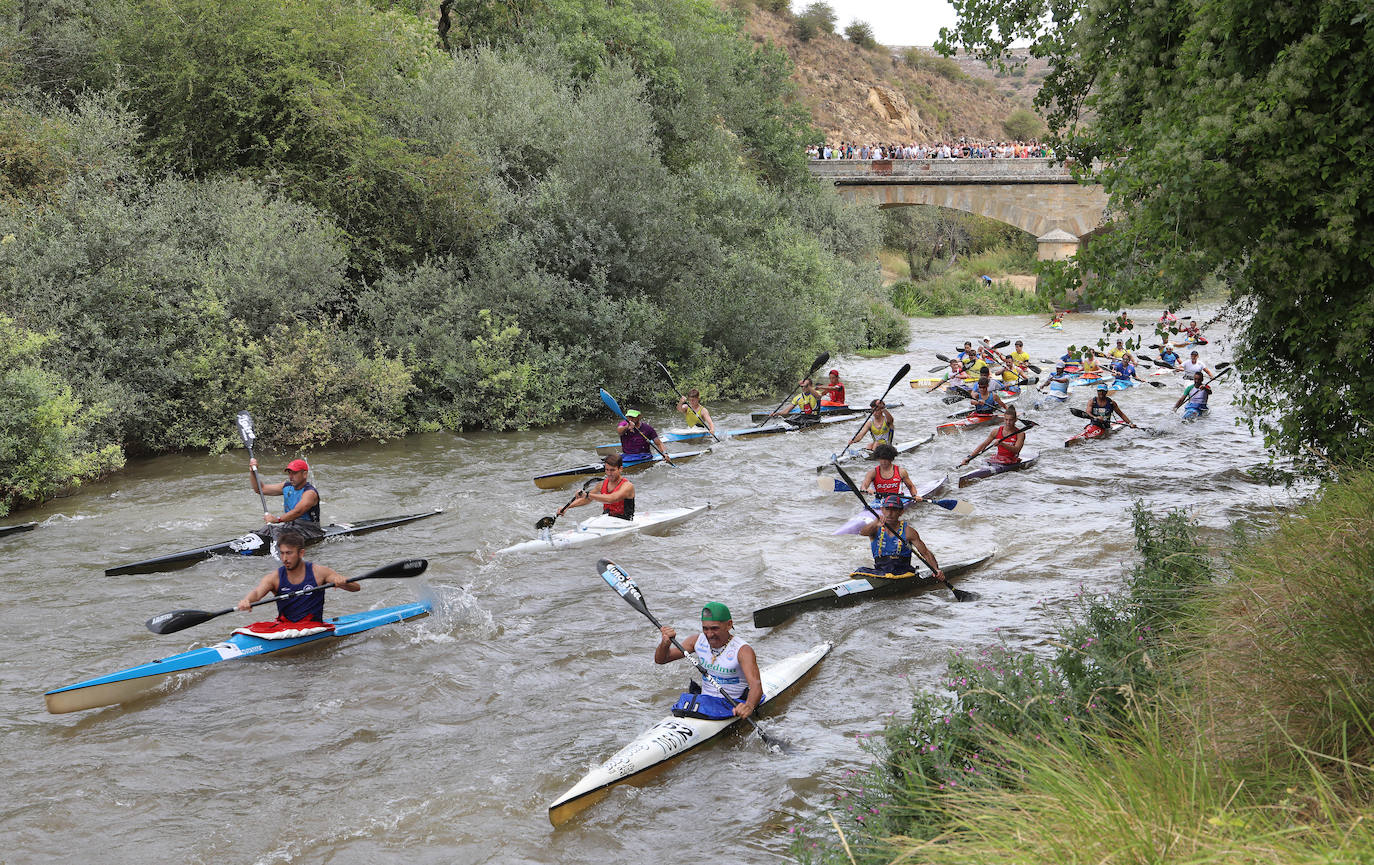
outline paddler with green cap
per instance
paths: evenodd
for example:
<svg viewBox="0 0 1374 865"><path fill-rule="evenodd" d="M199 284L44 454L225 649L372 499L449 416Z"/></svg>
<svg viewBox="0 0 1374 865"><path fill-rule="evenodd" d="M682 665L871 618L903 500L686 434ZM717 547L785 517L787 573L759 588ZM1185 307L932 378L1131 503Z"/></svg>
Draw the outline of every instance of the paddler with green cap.
<svg viewBox="0 0 1374 865"><path fill-rule="evenodd" d="M694 681L692 691L682 695L674 709L674 715L707 718L749 717L764 697L756 653L743 639L732 634L733 623L729 609L722 603L713 601L704 605L701 614L701 631L691 636L682 644L694 654L699 668L705 670L699 692ZM676 630L665 625L661 630L661 639L654 652L655 664L666 664L685 657L671 642L676 636Z"/></svg>
<svg viewBox="0 0 1374 865"><path fill-rule="evenodd" d="M640 412L634 409L630 409L625 412L625 419L618 424L617 429L621 444L622 455L637 460L641 460L651 454L651 443L663 454L667 464L673 464L655 429L643 419Z"/></svg>

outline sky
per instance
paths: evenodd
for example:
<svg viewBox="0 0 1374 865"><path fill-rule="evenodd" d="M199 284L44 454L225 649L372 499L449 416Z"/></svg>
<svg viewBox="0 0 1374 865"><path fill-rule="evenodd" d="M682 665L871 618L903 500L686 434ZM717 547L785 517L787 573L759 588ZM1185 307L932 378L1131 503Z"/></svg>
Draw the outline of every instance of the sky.
<svg viewBox="0 0 1374 865"><path fill-rule="evenodd" d="M954 8L945 0L843 0L825 0L837 13L836 31L840 32L855 19L866 21L872 28L877 42L886 45L932 45L936 39L940 28L955 25ZM792 0L791 6L794 12L801 12L812 0Z"/></svg>

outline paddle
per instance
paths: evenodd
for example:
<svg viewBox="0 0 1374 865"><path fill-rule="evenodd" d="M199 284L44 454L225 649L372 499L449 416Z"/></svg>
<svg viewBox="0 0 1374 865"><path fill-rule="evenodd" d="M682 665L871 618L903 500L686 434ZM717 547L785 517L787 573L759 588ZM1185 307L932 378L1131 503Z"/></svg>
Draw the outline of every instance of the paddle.
<svg viewBox="0 0 1374 865"><path fill-rule="evenodd" d="M158 634L168 634L180 631L236 611L234 607L215 612L193 610L178 610L151 617L146 623L147 629ZM376 578L408 578L418 576L427 569L428 563L426 559L410 559L394 562L349 580L353 582ZM254 607L319 591L333 587L331 583L260 600L249 606Z"/></svg>
<svg viewBox="0 0 1374 865"><path fill-rule="evenodd" d="M570 506L593 484L604 480L604 477L594 477L583 483L581 490L559 511L565 511ZM535 523L535 528L540 531L551 528L555 523L560 513L555 515L542 517Z"/></svg>
<svg viewBox="0 0 1374 865"><path fill-rule="evenodd" d="M648 608L640 590L624 569L607 559L600 559L597 564L598 572L604 581L620 595L630 606L643 615L657 628L661 630L663 626ZM709 673L700 659L695 654L687 652L674 637L671 642L696 668L704 680L710 682L733 707L740 703L729 697L718 682ZM744 718L770 748L783 752L790 747L786 742L769 734L751 717Z"/></svg>
<svg viewBox="0 0 1374 865"><path fill-rule="evenodd" d="M1030 420L1021 420L1024 425L1021 429L1016 429L1011 433L1000 437L994 441L985 444L977 449L965 459L958 464L961 467L966 465L973 459L990 447L1015 436L1028 431L1030 429L1038 426L1038 423Z"/></svg>
<svg viewBox="0 0 1374 865"><path fill-rule="evenodd" d="M867 510L874 515L876 519L881 520L881 516L872 507L853 481L841 467L838 463L834 463L834 467L844 481ZM972 601L978 597L972 593L966 592L949 585L946 579L945 583L952 593L957 601ZM913 548L912 553L930 569L933 575L938 569L923 557Z"/></svg>
<svg viewBox="0 0 1374 865"><path fill-rule="evenodd" d="M947 364L942 364L928 370L928 373L934 373L939 372L947 367Z"/></svg>
<svg viewBox="0 0 1374 865"><path fill-rule="evenodd" d="M1073 407L1069 408L1070 413L1085 420L1094 421L1096 419L1086 412L1080 409ZM1133 427L1139 429L1149 434L1157 434L1157 430L1150 428L1142 428L1138 426ZM1126 426L1133 426L1124 421L1116 420L1110 420L1111 424Z"/></svg>
<svg viewBox="0 0 1374 865"><path fill-rule="evenodd" d="M661 369L674 391L683 402L687 402L686 398L677 387L670 373L664 364L655 360L656 365ZM721 440L708 428L706 429L713 439L719 444Z"/></svg>
<svg viewBox="0 0 1374 865"><path fill-rule="evenodd" d="M823 365L828 362L830 357L828 352L822 352L816 359L807 373L803 378L809 378ZM796 395L797 391L794 389L770 414L759 422L755 427L761 427L765 423L774 415L783 408L784 405Z"/></svg>
<svg viewBox="0 0 1374 865"><path fill-rule="evenodd" d="M255 441L255 434L253 426L253 419L247 410L238 412L236 420L242 440L250 456L250 460L254 460L253 445ZM264 515L268 513L263 492L261 488L261 481L255 465L250 465Z"/></svg>
<svg viewBox="0 0 1374 865"><path fill-rule="evenodd" d="M883 401L890 392L912 369L908 362L902 366L890 381L889 385L877 401ZM860 436L864 427L876 411L876 406L871 406L857 432L853 435L845 447L840 453L847 453L849 449ZM838 460L838 454L832 454L832 461Z"/></svg>
<svg viewBox="0 0 1374 865"><path fill-rule="evenodd" d="M933 504L961 516L973 513L974 507L970 502L954 499L940 499L936 500L924 499L916 499L903 495L903 500L908 504L915 502ZM848 483L833 478L823 477L818 479L818 487L823 492L846 492L854 490Z"/></svg>
<svg viewBox="0 0 1374 865"><path fill-rule="evenodd" d="M618 402L602 387L598 392L604 404L618 417L628 425L660 455L666 464L672 466L673 464L667 454L655 443L636 427L630 423L628 419L622 411Z"/></svg>

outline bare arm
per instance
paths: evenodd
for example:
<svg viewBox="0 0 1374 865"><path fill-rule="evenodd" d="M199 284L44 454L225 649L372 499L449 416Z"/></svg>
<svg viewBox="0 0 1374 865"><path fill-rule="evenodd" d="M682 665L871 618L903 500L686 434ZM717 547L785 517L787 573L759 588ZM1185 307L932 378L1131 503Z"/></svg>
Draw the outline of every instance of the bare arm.
<svg viewBox="0 0 1374 865"><path fill-rule="evenodd" d="M315 563L314 568L317 583L322 585L326 583L350 592L361 591L361 585L349 580L331 568Z"/></svg>
<svg viewBox="0 0 1374 865"><path fill-rule="evenodd" d="M748 685L748 698L733 708L733 714L740 717L747 717L752 714L762 700L764 696L756 654L751 646L745 645L739 651L737 657L741 670Z"/></svg>
<svg viewBox="0 0 1374 865"><path fill-rule="evenodd" d="M686 656L671 643L672 638L676 636L675 630L669 626L663 626L660 630L660 640L655 649L654 656L654 662L659 665L666 664ZM687 641L686 645L694 645L697 641L698 634L693 634L691 638Z"/></svg>
<svg viewBox="0 0 1374 865"><path fill-rule="evenodd" d="M284 514L276 521L283 522L288 522L303 516L319 503L319 498L317 493L313 490L306 490L302 495L300 500L295 508Z"/></svg>
<svg viewBox="0 0 1374 865"><path fill-rule="evenodd" d="M906 537L916 551L933 570L935 578L943 582L948 582L936 559L915 530L908 525L906 529Z"/></svg>
<svg viewBox="0 0 1374 865"><path fill-rule="evenodd" d="M247 611L252 604L275 593L278 583L277 573L273 571L264 576L257 585L244 596L236 605L236 609L240 611Z"/></svg>

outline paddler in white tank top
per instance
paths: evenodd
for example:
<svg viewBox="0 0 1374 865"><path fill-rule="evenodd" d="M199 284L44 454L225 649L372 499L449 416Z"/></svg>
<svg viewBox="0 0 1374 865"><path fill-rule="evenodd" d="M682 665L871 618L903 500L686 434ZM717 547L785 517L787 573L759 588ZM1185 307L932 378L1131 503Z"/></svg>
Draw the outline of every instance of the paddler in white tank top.
<svg viewBox="0 0 1374 865"><path fill-rule="evenodd" d="M764 696L756 653L743 639L732 634L733 622L728 608L720 602L709 602L702 609L701 632L692 634L683 644L709 672L710 678L703 676L702 690L704 694L718 697L721 693L711 679L721 683L727 696L736 700L747 691L747 696L732 709L736 717L750 717ZM677 631L665 625L661 630L661 638L654 652L654 663L662 665L683 658L684 654L670 643Z"/></svg>

